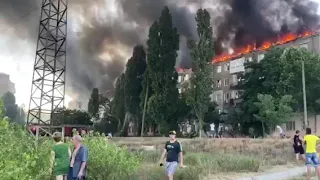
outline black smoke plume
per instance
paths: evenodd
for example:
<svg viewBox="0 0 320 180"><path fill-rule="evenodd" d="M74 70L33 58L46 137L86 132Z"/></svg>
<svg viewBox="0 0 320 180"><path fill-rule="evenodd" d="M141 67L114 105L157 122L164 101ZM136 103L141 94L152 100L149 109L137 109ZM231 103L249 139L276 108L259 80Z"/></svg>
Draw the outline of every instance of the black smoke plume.
<svg viewBox="0 0 320 180"><path fill-rule="evenodd" d="M174 24L177 28L180 35L180 50L177 65L183 68L188 68L191 64L186 43L188 39L197 39L196 24L194 19L197 8L206 8L211 14L214 37L216 41L215 52L220 53L255 41L259 43L267 39L289 31L297 33L304 28L314 30L319 24L318 6L313 0L174 0L69 0L68 19L68 42L67 91L71 93L88 96L93 87L99 87L102 91L113 89L115 79L124 72L126 61L132 52L132 48L137 44L145 45L149 27L153 21L158 19L163 6L168 6L172 15ZM0 21L14 29L14 34L9 34L15 38L26 39L35 47L41 0L0 0ZM11 41L11 46L14 46L15 41ZM19 22L22 16L26 18ZM5 30L0 27L0 33ZM32 56L29 63L33 63Z"/></svg>

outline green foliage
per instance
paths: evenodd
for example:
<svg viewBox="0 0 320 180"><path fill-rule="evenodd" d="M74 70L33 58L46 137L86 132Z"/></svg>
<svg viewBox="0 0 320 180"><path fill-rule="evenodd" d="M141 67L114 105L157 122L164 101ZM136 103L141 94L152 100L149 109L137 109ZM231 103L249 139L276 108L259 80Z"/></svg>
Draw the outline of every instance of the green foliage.
<svg viewBox="0 0 320 180"><path fill-rule="evenodd" d="M168 129L172 129L174 127L169 127L170 124L176 124L177 119L174 118L177 108L176 104L178 99L178 91L176 87L177 77L177 73L175 69L175 65L177 56L177 51L179 48L179 36L177 32L177 29L173 27L172 21L172 17L167 6L162 11L159 20L154 22L149 30L149 38L147 42L148 47L147 60L148 58L147 75L150 77L146 78L151 80L150 85L152 89L153 94L148 101L148 113L153 120L160 126L160 133L167 133Z"/></svg>
<svg viewBox="0 0 320 180"><path fill-rule="evenodd" d="M244 78L245 80L242 88L244 89L242 109L245 115L244 118L248 121L255 121L254 114L258 114L259 110L255 103L258 102L258 94L270 95L277 101L286 95L291 95L294 103L294 111L298 110L302 111L303 104L302 83L302 61L304 61L305 67L306 90L307 98L307 105L309 112L317 113L320 109L320 104L316 102L320 97L319 93L320 89L320 77L317 75L320 70L320 60L319 55L308 51L306 49L288 48L274 48L266 53L264 58L259 63L255 62L246 63L245 66L247 71Z"/></svg>
<svg viewBox="0 0 320 180"><path fill-rule="evenodd" d="M18 180L22 179L29 180L27 179L42 180L50 180L50 171L49 166L50 152L51 146L50 142L39 142L37 147L35 144L34 138L22 127L15 125L11 125L7 120L0 119L0 160L0 179L7 180Z"/></svg>
<svg viewBox="0 0 320 180"><path fill-rule="evenodd" d="M140 104L141 100L140 99L140 95L142 91L142 85L143 75L146 69L146 54L144 50L143 46L139 45L134 47L132 56L128 61L126 66L125 79L125 89L124 87L125 95L125 104L126 110L132 114L138 115L140 112Z"/></svg>
<svg viewBox="0 0 320 180"><path fill-rule="evenodd" d="M98 115L99 107L100 103L100 99L99 90L96 88L95 87L92 91L91 96L88 103L88 111L91 117L97 117Z"/></svg>
<svg viewBox="0 0 320 180"><path fill-rule="evenodd" d="M92 122L90 121L90 117L88 113L83 111L78 110L74 110L66 109L64 112L64 124L73 124L88 125L92 125Z"/></svg>
<svg viewBox="0 0 320 180"><path fill-rule="evenodd" d="M27 180L31 179L36 180L51 180L50 169L50 153L52 149L52 141L45 138L39 140L36 146L35 139L23 127L10 124L8 121L0 119L0 159L1 157L0 166L0 179L7 180ZM85 137L83 143L89 148L88 178L98 180L111 179L109 180L127 179L137 172L140 167L141 159L130 152L125 148L121 148L114 144L106 142L106 137L100 136L102 137Z"/></svg>
<svg viewBox="0 0 320 180"><path fill-rule="evenodd" d="M18 114L18 108L19 108L16 104L16 99L14 94L10 92L6 92L2 97L4 105L6 110L6 114L5 115L9 118L11 118L9 119L13 122L19 123L16 120L16 118Z"/></svg>
<svg viewBox="0 0 320 180"><path fill-rule="evenodd" d="M0 98L0 119L3 119L5 115L6 111L5 110L5 106L4 106L2 98Z"/></svg>
<svg viewBox="0 0 320 180"><path fill-rule="evenodd" d="M120 78L117 79L115 91L115 95L111 103L111 114L117 118L120 121L118 129L118 131L123 123L125 115L125 99L124 101L125 96L124 89L125 76L123 73Z"/></svg>
<svg viewBox="0 0 320 180"><path fill-rule="evenodd" d="M92 125L92 121L89 119L91 119L88 113L84 111L67 109L65 108L60 108L62 109L58 109L57 113L52 117L56 120L54 120L54 125L68 124L81 125ZM62 118L63 116L63 120Z"/></svg>
<svg viewBox="0 0 320 180"><path fill-rule="evenodd" d="M136 156L131 153L125 148L121 148L114 144L110 143L106 143L105 137L89 138L85 139L84 143L88 146L89 151L88 174L88 179L102 180L111 179L109 180L127 179L131 176L136 173L140 166L141 160Z"/></svg>
<svg viewBox="0 0 320 180"><path fill-rule="evenodd" d="M118 118L112 114L112 110L111 101L107 98L105 98L104 103L99 106L99 115L100 113L99 122L94 126L94 130L101 133L110 133L114 134L117 132L118 128L120 122Z"/></svg>
<svg viewBox="0 0 320 180"><path fill-rule="evenodd" d="M290 105L291 105L292 101L292 96L288 95L283 96L280 100L278 100L269 95L258 94L258 99L259 101L254 103L257 107L259 109L259 113L254 115L256 116L255 117L266 124L270 127L286 122L291 116L292 114L292 109Z"/></svg>
<svg viewBox="0 0 320 180"><path fill-rule="evenodd" d="M213 82L213 65L210 64L214 55L214 44L212 34L212 28L210 24L210 16L208 12L204 9L198 9L196 18L197 25L197 29L199 37L199 42L195 43L192 41L189 42L189 46L191 54L192 61L193 67L194 65L193 72L191 79L191 87L189 91L188 100L189 104L192 108L200 123L200 127L202 126L205 114L208 110L208 108L210 101L210 95L213 90L212 86Z"/></svg>

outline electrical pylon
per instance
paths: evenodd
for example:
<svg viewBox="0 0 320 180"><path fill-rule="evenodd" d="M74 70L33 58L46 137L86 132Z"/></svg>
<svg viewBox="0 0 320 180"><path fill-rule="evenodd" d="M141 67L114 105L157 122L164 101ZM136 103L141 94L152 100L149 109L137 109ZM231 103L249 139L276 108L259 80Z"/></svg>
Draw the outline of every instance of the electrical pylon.
<svg viewBox="0 0 320 180"><path fill-rule="evenodd" d="M67 24L67 0L42 0L39 30L35 60L34 65L31 93L27 121L28 126L34 126L48 132L51 132L53 126L62 125L63 113L59 114L59 109L64 107L65 92L66 62L66 56Z"/></svg>

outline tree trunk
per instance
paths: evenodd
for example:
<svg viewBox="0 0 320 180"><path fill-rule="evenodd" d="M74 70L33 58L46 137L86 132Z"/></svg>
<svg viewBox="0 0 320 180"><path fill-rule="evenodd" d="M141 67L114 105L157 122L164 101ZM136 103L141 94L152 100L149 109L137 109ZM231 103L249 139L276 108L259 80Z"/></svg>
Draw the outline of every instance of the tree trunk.
<svg viewBox="0 0 320 180"><path fill-rule="evenodd" d="M203 119L201 118L199 118L199 129L198 127L199 131L199 138L202 138L202 131L203 127L202 129Z"/></svg>
<svg viewBox="0 0 320 180"><path fill-rule="evenodd" d="M127 136L127 129L126 129L128 122L129 119L131 119L131 113L127 112L126 112L124 120L122 127L121 133L123 136Z"/></svg>
<svg viewBox="0 0 320 180"><path fill-rule="evenodd" d="M143 137L144 133L144 128L145 120L145 116L147 104L148 96L149 88L148 81L147 83L146 94L145 95L144 106L142 119L141 132L141 137Z"/></svg>
<svg viewBox="0 0 320 180"><path fill-rule="evenodd" d="M263 121L260 120L262 127L262 138L266 137L265 136L265 129Z"/></svg>

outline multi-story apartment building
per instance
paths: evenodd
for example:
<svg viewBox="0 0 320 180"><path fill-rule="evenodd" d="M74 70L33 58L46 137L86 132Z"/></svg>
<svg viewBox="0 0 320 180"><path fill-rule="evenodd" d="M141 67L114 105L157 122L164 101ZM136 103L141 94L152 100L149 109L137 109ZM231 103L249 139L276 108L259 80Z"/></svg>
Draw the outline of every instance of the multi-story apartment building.
<svg viewBox="0 0 320 180"><path fill-rule="evenodd" d="M177 69L178 75L178 82L177 86L178 88L179 94L183 93L190 85L190 80L192 72L192 71L191 67L190 69Z"/></svg>
<svg viewBox="0 0 320 180"><path fill-rule="evenodd" d="M0 97L6 93L6 92L10 92L14 94L15 94L15 85L12 81L11 83L10 76L8 74L0 73Z"/></svg>
<svg viewBox="0 0 320 180"><path fill-rule="evenodd" d="M236 84L242 83L242 78L245 72L244 63L248 61L255 61L259 62L263 59L267 49L265 50L259 50L248 53L241 55L232 58L228 60L222 61L216 63L216 73L214 77L215 81L216 89L213 93L213 98L217 103L219 109L223 112L227 112L230 106L241 102L241 98L242 90L237 88ZM281 47L296 47L305 48L315 53L320 53L320 33L315 34L295 39L291 41L277 46ZM293 131L296 129L301 129L302 124L296 116L293 120L288 122L284 127L287 131ZM319 126L318 129L320 132L320 122L316 123L316 120L311 121L315 121L309 125L318 124L312 127L316 128ZM315 128L314 131L318 131Z"/></svg>

